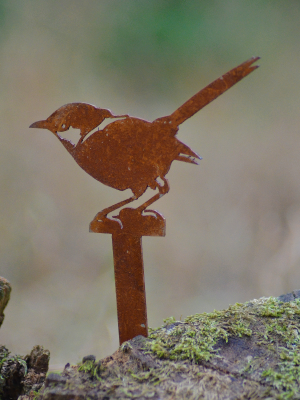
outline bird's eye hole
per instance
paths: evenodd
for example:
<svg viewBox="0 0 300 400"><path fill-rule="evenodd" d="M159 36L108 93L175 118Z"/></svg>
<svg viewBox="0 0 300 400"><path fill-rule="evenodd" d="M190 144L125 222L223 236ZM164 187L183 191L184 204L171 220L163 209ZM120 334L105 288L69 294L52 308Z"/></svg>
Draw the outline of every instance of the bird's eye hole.
<svg viewBox="0 0 300 400"><path fill-rule="evenodd" d="M79 140L81 138L80 129L75 129L68 127L65 123L63 126L62 124L59 131L60 133L60 137L72 142L72 143L76 144ZM65 127L64 129L62 128Z"/></svg>
<svg viewBox="0 0 300 400"><path fill-rule="evenodd" d="M62 124L61 128L64 129L66 128L66 125L64 124Z"/></svg>

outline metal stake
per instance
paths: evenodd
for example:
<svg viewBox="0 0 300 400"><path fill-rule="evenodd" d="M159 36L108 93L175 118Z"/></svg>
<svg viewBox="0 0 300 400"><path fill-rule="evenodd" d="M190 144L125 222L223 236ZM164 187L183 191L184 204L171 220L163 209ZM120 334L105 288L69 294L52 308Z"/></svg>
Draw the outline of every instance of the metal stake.
<svg viewBox="0 0 300 400"><path fill-rule="evenodd" d="M139 335L148 336L148 328L144 274L142 247L142 236L165 236L166 226L164 217L156 211L126 208L120 211L119 215L110 220L104 212L98 213L90 225L90 231L96 233L108 233L112 234L115 279L118 317L119 337L120 344Z"/></svg>
<svg viewBox="0 0 300 400"><path fill-rule="evenodd" d="M144 273L141 237L128 234L112 235L113 247L115 280L117 305L119 336L120 344L139 335L148 336L148 329Z"/></svg>

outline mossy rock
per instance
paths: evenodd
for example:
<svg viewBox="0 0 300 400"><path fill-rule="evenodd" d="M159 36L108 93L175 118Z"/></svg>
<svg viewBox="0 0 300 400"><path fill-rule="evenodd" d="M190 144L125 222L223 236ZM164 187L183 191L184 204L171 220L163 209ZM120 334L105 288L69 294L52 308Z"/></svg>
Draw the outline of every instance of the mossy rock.
<svg viewBox="0 0 300 400"><path fill-rule="evenodd" d="M2 324L4 319L4 310L7 305L10 298L11 288L9 281L2 277L0 277L0 328Z"/></svg>
<svg viewBox="0 0 300 400"><path fill-rule="evenodd" d="M263 298L242 304L236 304L225 310L191 316L182 321L168 319L162 327L151 332L148 338L139 336L125 343L111 356L97 362L94 356L85 357L77 367L67 364L62 374L49 374L44 386L36 397L37 400L95 399L205 399L231 400L236 399L300 399L300 298L300 290L278 298Z"/></svg>

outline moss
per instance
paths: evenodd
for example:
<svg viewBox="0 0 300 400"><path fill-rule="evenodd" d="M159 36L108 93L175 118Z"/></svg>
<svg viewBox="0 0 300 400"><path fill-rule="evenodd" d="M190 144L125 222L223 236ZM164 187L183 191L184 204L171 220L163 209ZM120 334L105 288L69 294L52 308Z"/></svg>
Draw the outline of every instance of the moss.
<svg viewBox="0 0 300 400"><path fill-rule="evenodd" d="M101 380L101 379L99 375L101 371L101 363L100 361L96 362L95 360L91 359L90 359L78 364L78 370L79 372L83 372L87 374L92 378L96 378L97 380Z"/></svg>
<svg viewBox="0 0 300 400"><path fill-rule="evenodd" d="M21 396L30 397L37 396L37 393L43 384L48 367L49 357L49 350L44 350L42 346L34 346L30 354L25 356L11 355L7 348L3 346L0 346L0 399L15 399Z"/></svg>
<svg viewBox="0 0 300 400"><path fill-rule="evenodd" d="M2 346L0 348L0 387L1 389L1 384L3 385L5 384L6 376L8 373L7 369L7 365L14 364L19 364L23 369L23 376L26 376L27 372L27 366L26 362L21 356L17 355L10 356L10 353L6 347ZM0 388L0 392L1 394L1 390Z"/></svg>
<svg viewBox="0 0 300 400"><path fill-rule="evenodd" d="M4 363L7 359L9 355L9 352L7 348L3 346L1 346L0 349L0 399L4 388L6 380L4 375L2 371L2 367Z"/></svg>
<svg viewBox="0 0 300 400"><path fill-rule="evenodd" d="M272 297L259 299L243 304L238 303L223 310L189 316L183 321L177 321L172 317L165 320L163 326L155 330L151 330L148 338L138 337L123 344L118 351L100 362L96 362L93 356L88 356L76 367L67 367L62 375L65 381L47 379L46 386L39 398L46 398L65 391L74 394L94 398L96 392L98 397L123 398L172 398L176 399L187 398L232 398L234 392L240 398L275 399L300 399L300 338L299 334L300 310L300 300L284 302Z"/></svg>
<svg viewBox="0 0 300 400"><path fill-rule="evenodd" d="M300 311L300 299L296 299L292 302L286 303L282 303L274 299L267 303L268 307L264 307L262 311L262 316L272 317L273 321L266 324L266 339L272 342L277 337L282 342L283 346L278 347L279 355L279 361L275 368L270 368L262 373L262 377L273 386L282 392L278 397L280 399L300 399L300 342L299 333Z"/></svg>
<svg viewBox="0 0 300 400"><path fill-rule="evenodd" d="M158 357L173 360L190 360L198 363L202 361L208 361L212 358L218 356L218 352L215 347L218 341L222 339L227 343L230 336L252 336L252 331L250 328L250 323L253 318L250 314L247 305L237 304L223 311L215 311L211 313L198 314L188 317L182 322L176 322L172 319L166 320L162 328L151 332L149 337L150 341L148 348Z"/></svg>
<svg viewBox="0 0 300 400"><path fill-rule="evenodd" d="M252 301L244 304L236 304L223 311L216 311L209 313L198 314L188 317L182 322L172 319L166 320L164 325L157 330L151 332L147 346L147 350L161 359L178 360L187 360L197 363L210 361L220 356L218 343L223 340L227 343L229 338L240 337L238 338L255 336L255 344L276 355L278 359L275 366L261 372L260 377L261 382L267 382L280 392L278 399L300 399L300 340L299 333L300 311L300 298L290 302L283 302L276 298L270 297ZM254 369L257 361L251 357L241 372L246 373Z"/></svg>

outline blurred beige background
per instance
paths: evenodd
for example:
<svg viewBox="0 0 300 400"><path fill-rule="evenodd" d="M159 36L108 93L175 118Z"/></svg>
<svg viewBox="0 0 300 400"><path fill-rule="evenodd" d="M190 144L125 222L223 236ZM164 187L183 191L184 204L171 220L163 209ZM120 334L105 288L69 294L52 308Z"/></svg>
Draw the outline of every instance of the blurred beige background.
<svg viewBox="0 0 300 400"><path fill-rule="evenodd" d="M143 238L149 326L160 326L163 319L172 315L177 319L261 296L278 295L300 288L300 48L300 1L230 1L122 0L89 1L69 0L59 1L34 0L28 1L0 0L0 89L1 153L0 274L11 282L13 289L5 320L0 332L0 341L14 353L26 354L37 343L50 349L52 368L59 368L68 362L75 363L89 353L102 358L117 349L118 341L111 236L88 233L89 223L98 211L129 196L129 192L120 192L100 184L80 169L56 138L48 131L28 129L31 122L46 118L61 105L71 102L88 102L120 114L126 113L150 120L170 113L207 84L253 55L261 55L261 67L180 127L179 138L204 157L199 166L175 162L168 176L171 187L170 193L154 205L167 219L167 236L163 238ZM149 188L146 198L153 194Z"/></svg>

